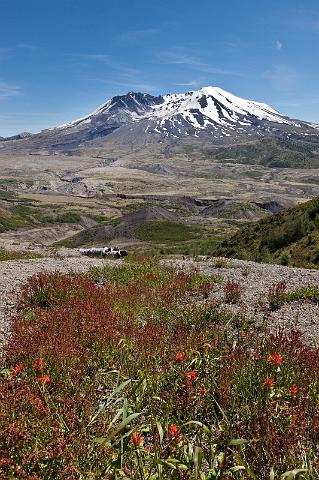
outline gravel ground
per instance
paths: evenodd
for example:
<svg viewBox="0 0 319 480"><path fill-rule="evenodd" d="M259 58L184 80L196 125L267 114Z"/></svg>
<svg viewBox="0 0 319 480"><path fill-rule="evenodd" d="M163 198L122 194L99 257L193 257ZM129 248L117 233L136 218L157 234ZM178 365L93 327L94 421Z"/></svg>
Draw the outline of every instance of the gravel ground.
<svg viewBox="0 0 319 480"><path fill-rule="evenodd" d="M319 305L309 301L296 301L283 305L280 309L272 311L268 308L267 295L269 288L280 281L286 281L288 291L293 291L304 287L313 286L319 287L319 270L314 270L288 267L277 265L262 264L239 260L227 259L225 268L215 268L216 259L212 259L201 262L191 262L189 260L169 262L184 270L195 266L202 274L211 275L217 275L222 277L223 283L215 284L209 299L219 301L233 313L240 313L251 319L255 320L258 324L264 323L269 326L272 331L281 331L285 329L301 330L308 342L315 343L319 342ZM236 280L244 289L240 303L232 305L224 303L225 299L223 285L229 280Z"/></svg>

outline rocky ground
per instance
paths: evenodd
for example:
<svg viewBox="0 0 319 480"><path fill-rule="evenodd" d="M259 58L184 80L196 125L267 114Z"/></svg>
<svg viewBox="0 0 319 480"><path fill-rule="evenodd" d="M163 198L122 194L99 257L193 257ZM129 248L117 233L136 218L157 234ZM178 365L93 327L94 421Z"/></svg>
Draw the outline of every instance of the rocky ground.
<svg viewBox="0 0 319 480"><path fill-rule="evenodd" d="M172 264L183 270L196 267L203 275L218 275L222 282L215 283L207 301L217 301L235 314L240 313L260 324L267 324L272 330L277 331L284 329L298 329L302 331L309 342L314 343L319 341L319 305L313 302L304 300L287 303L277 310L270 310L267 300L267 294L270 287L279 282L285 281L290 292L304 287L313 286L319 287L319 270L310 270L236 260L225 260L223 267L216 267L216 259L211 259L198 261L176 259L172 260L165 260L165 263ZM87 271L90 267L107 263L114 266L122 261L108 260L79 256L78 252L65 249L54 256L39 259L6 261L0 262L0 338L5 339L9 333L10 319L14 311L14 293L27 278L41 271L80 272ZM224 285L229 280L238 281L243 290L239 302L234 304L225 303Z"/></svg>
<svg viewBox="0 0 319 480"><path fill-rule="evenodd" d="M216 268L216 258L202 262L190 262L186 260L172 263L183 269L195 266L203 274L221 276L222 282L216 283L210 295L209 300L219 302L233 313L239 313L260 324L268 325L272 331L282 331L283 329L300 330L310 343L317 343L319 339L319 304L306 300L294 301L283 305L277 310L270 310L267 298L269 288L278 283L284 281L287 286L287 291L293 291L310 286L319 287L319 270L314 270L288 267L277 265L271 265L232 259L226 259L224 268ZM225 302L224 284L230 280L237 281L243 289L240 301L234 305Z"/></svg>

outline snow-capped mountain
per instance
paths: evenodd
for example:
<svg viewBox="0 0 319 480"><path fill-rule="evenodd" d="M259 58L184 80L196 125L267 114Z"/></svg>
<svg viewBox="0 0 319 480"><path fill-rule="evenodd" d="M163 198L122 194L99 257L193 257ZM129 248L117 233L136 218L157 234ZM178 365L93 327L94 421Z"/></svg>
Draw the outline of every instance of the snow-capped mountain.
<svg viewBox="0 0 319 480"><path fill-rule="evenodd" d="M34 148L39 147L54 150L73 148L84 145L97 139L106 138L115 134L117 139L122 137L125 142L125 136L129 134L131 139L135 137L179 139L204 138L215 144L233 143L245 137L254 138L269 136L319 143L319 129L318 125L291 119L275 110L266 104L240 98L218 87L206 87L199 90L180 94L169 94L162 96L154 96L147 94L130 92L126 95L114 97L88 116L72 122L55 128L45 130L28 138L17 137L0 141L0 148L11 144L18 148L18 144Z"/></svg>

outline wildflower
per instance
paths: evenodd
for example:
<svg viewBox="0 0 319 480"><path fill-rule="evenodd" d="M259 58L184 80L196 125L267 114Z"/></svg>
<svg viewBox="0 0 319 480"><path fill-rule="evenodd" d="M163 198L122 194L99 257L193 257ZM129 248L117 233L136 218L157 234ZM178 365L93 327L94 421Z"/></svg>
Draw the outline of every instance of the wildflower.
<svg viewBox="0 0 319 480"><path fill-rule="evenodd" d="M38 359L34 362L33 367L33 368L37 370L37 371L41 371L44 370L44 361L42 359Z"/></svg>
<svg viewBox="0 0 319 480"><path fill-rule="evenodd" d="M278 365L276 364L281 364L283 360L283 359L277 352L272 355L268 357L268 361L269 361L271 366Z"/></svg>
<svg viewBox="0 0 319 480"><path fill-rule="evenodd" d="M190 379L186 379L184 383L185 386L187 387L191 387L192 385L192 383Z"/></svg>
<svg viewBox="0 0 319 480"><path fill-rule="evenodd" d="M41 377L37 377L37 380L42 383L45 384L46 384L50 383L51 379L49 375L48 375Z"/></svg>
<svg viewBox="0 0 319 480"><path fill-rule="evenodd" d="M134 432L131 437L131 440L135 448L143 444L143 439L142 435L141 435L136 432Z"/></svg>
<svg viewBox="0 0 319 480"><path fill-rule="evenodd" d="M181 361L185 359L185 353L177 353L175 357L177 361L178 360Z"/></svg>
<svg viewBox="0 0 319 480"><path fill-rule="evenodd" d="M176 443L177 443L183 440L183 436L176 425L169 425L168 428L168 437Z"/></svg>
<svg viewBox="0 0 319 480"><path fill-rule="evenodd" d="M197 390L197 392L200 394L198 395L205 396L207 394L208 390L203 386L199 386Z"/></svg>
<svg viewBox="0 0 319 480"><path fill-rule="evenodd" d="M271 388L274 387L275 383L274 379L270 377L266 376L268 377L265 377L264 382L264 386L267 387Z"/></svg>
<svg viewBox="0 0 319 480"><path fill-rule="evenodd" d="M168 428L168 437L172 439L175 438L178 432L178 429L176 425L169 425Z"/></svg>
<svg viewBox="0 0 319 480"><path fill-rule="evenodd" d="M289 392L289 393L294 394L296 394L298 391L298 387L295 385L294 385L290 387Z"/></svg>
<svg viewBox="0 0 319 480"><path fill-rule="evenodd" d="M129 476L131 472L130 473L130 469L126 466L124 466L123 469L123 473L128 476Z"/></svg>
<svg viewBox="0 0 319 480"><path fill-rule="evenodd" d="M17 366L12 369L10 373L12 377L13 376L14 376L21 372L23 369L23 364L18 364Z"/></svg>
<svg viewBox="0 0 319 480"><path fill-rule="evenodd" d="M189 372L188 372L187 376L189 379L193 379L197 377L197 371L193 370Z"/></svg>

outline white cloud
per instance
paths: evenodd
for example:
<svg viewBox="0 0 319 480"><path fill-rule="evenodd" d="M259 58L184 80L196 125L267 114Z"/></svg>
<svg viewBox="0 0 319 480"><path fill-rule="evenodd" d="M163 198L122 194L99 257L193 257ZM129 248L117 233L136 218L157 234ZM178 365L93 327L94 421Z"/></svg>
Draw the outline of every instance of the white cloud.
<svg viewBox="0 0 319 480"><path fill-rule="evenodd" d="M277 50L281 51L280 50L282 49L283 45L281 41L277 40L275 45Z"/></svg>
<svg viewBox="0 0 319 480"><path fill-rule="evenodd" d="M0 81L0 100L1 100L22 95L22 91L20 86L2 81Z"/></svg>
<svg viewBox="0 0 319 480"><path fill-rule="evenodd" d="M197 88L202 86L209 81L205 78L201 78L197 80L192 80L187 82L177 83L174 84L177 86L181 86Z"/></svg>

